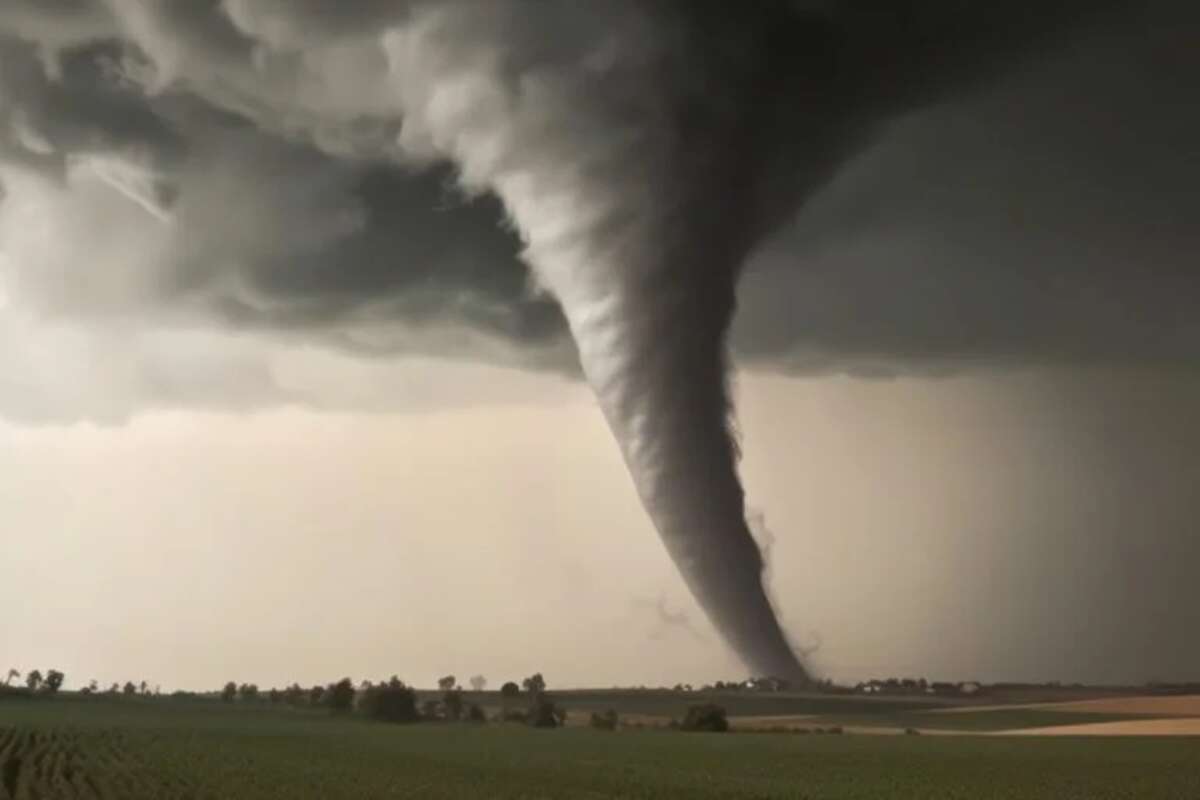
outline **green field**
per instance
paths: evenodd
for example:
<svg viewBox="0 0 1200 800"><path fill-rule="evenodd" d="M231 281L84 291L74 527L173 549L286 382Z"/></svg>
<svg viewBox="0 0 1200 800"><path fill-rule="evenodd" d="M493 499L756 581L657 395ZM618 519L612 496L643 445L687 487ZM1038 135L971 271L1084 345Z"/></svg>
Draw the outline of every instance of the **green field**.
<svg viewBox="0 0 1200 800"><path fill-rule="evenodd" d="M971 710L961 702L909 697L872 697L794 693L706 692L686 693L655 690L584 690L553 692L556 702L573 711L587 712L614 709L623 714L658 718L659 724L682 718L690 704L712 701L724 708L731 717L796 717L784 727L813 729L836 726L958 732L997 732L1018 729L1142 719L1147 717L1130 714L1109 714L1022 707ZM466 700L494 710L503 702L496 692L466 693ZM422 693L424 699L437 698L437 693ZM948 707L960 707L953 713L943 713Z"/></svg>
<svg viewBox="0 0 1200 800"><path fill-rule="evenodd" d="M911 712L944 708L951 704L939 700L907 697L883 698L793 693L715 692L684 693L658 689L636 690L570 690L553 692L555 699L566 707L575 710L599 711L614 707L622 713L681 718L690 704L711 700L722 706L732 716L824 714L867 714ZM490 706L501 702L498 693L466 693L466 700Z"/></svg>
<svg viewBox="0 0 1200 800"><path fill-rule="evenodd" d="M335 718L321 712L191 701L59 697L0 703L0 798L366 798L383 797L456 798L920 798L1021 799L1200 798L1200 743L1191 739L823 736L771 734L694 734L660 731L535 730L515 725L425 724L398 726Z"/></svg>

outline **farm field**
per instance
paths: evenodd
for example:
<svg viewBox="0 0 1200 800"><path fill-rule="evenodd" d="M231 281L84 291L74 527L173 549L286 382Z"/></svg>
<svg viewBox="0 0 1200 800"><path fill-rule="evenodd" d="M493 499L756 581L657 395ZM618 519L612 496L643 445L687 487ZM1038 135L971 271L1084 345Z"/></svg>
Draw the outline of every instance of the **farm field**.
<svg viewBox="0 0 1200 800"><path fill-rule="evenodd" d="M977 712L987 710L1009 710L1018 708L1093 713L1142 714L1163 717L1200 717L1200 695L1152 695L1140 696L1110 697L1084 700L989 706L948 706L937 710L941 713Z"/></svg>
<svg viewBox="0 0 1200 800"><path fill-rule="evenodd" d="M879 798L1083 799L1200 797L1200 747L1195 739L1138 737L861 736L765 734L692 734L651 730L594 731L589 729L536 730L516 725L423 724L399 726L332 717L323 712L190 701L61 697L0 703L0 799L25 800L36 798L371 798L375 797L486 798Z"/></svg>

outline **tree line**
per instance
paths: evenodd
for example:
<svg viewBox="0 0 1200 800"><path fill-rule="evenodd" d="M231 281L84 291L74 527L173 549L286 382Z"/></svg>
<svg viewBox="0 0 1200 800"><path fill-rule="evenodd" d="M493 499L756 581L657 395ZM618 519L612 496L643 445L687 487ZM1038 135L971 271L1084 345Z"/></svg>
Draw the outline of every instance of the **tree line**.
<svg viewBox="0 0 1200 800"><path fill-rule="evenodd" d="M455 675L446 675L438 680L439 697L420 700L417 690L394 675L389 679L376 682L365 680L357 684L348 677L329 684L303 687L296 682L282 689L273 688L263 691L254 683L227 682L217 694L224 703L266 703L296 707L321 708L340 714L359 713L368 718L388 722L447 721L487 722L487 714L478 703L468 701ZM523 722L539 727L557 727L565 722L565 714L546 693L546 681L541 673L536 673L517 683L511 680L502 685L499 692L503 705L495 721ZM467 680L475 693L484 692L488 680L480 674ZM521 697L527 701L522 708Z"/></svg>
<svg viewBox="0 0 1200 800"><path fill-rule="evenodd" d="M61 688L65 679L64 673L56 669L49 669L43 674L38 668L24 674L24 689L29 693L56 694ZM22 681L22 672L12 667L8 672L3 685L5 689L12 690L13 681Z"/></svg>
<svg viewBox="0 0 1200 800"><path fill-rule="evenodd" d="M255 683L229 681L215 694L224 703L270 703L295 707L324 708L335 714L359 714L371 720L395 723L411 723L427 721L484 723L489 721L487 713L477 702L467 702L463 688L453 674L438 679L439 696L419 701L418 691L394 675L389 679L377 682L365 680L356 685L349 676L327 685L318 684L307 688L295 683L282 689L272 688L262 692ZM501 708L490 721L521 723L540 728L555 728L566 724L566 713L548 693L545 677L539 671L519 682L507 681L500 688ZM30 695L55 695L61 690L66 676L59 669L33 670L24 675L24 687L12 687L13 682L22 680L22 672L10 669L0 689ZM682 730L725 731L728 727L724 709L712 702L690 707L685 718L671 726ZM93 680L78 693L85 695L135 696L160 694L158 687L151 688L147 681L114 683L106 690L101 690L97 681ZM591 713L590 726L603 730L616 730L620 722L616 710ZM486 690L487 680L483 675L474 675L467 681L476 695ZM177 691L170 696L177 699L200 699L214 695ZM719 686L733 688L736 684L731 682Z"/></svg>

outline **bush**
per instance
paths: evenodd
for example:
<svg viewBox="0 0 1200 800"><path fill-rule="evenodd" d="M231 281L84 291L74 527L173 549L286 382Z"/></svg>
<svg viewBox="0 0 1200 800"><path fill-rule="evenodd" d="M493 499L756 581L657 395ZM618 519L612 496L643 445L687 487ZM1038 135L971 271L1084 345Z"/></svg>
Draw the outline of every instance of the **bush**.
<svg viewBox="0 0 1200 800"><path fill-rule="evenodd" d="M842 726L834 726L829 728L822 728L818 727L813 729L813 733L818 734L840 735L844 732Z"/></svg>
<svg viewBox="0 0 1200 800"><path fill-rule="evenodd" d="M713 704L690 705L681 726L682 730L689 731L716 732L726 732L729 728L726 712L723 707Z"/></svg>
<svg viewBox="0 0 1200 800"><path fill-rule="evenodd" d="M50 694L54 694L59 691L64 681L64 674L60 671L51 668L47 673L44 680L44 691Z"/></svg>
<svg viewBox="0 0 1200 800"><path fill-rule="evenodd" d="M565 712L559 711L554 702L544 696L539 696L531 706L527 721L531 726L539 728L555 728L565 722Z"/></svg>
<svg viewBox="0 0 1200 800"><path fill-rule="evenodd" d="M329 706L336 712L349 712L353 707L356 691L350 678L345 678L330 686L325 695Z"/></svg>
<svg viewBox="0 0 1200 800"><path fill-rule="evenodd" d="M293 706L297 706L303 703L305 692L299 685L294 683L286 688L283 692L283 699L286 704Z"/></svg>
<svg viewBox="0 0 1200 800"><path fill-rule="evenodd" d="M482 708L477 704L471 704L468 709L467 716L467 721L475 723L486 723L486 716Z"/></svg>
<svg viewBox="0 0 1200 800"><path fill-rule="evenodd" d="M456 721L462 718L464 703L462 693L460 689L451 689L446 691L443 697L442 704L447 718Z"/></svg>
<svg viewBox="0 0 1200 800"><path fill-rule="evenodd" d="M543 693L546 688L546 681L540 672L526 678L522 682L522 687L528 692L535 695Z"/></svg>
<svg viewBox="0 0 1200 800"><path fill-rule="evenodd" d="M590 724L592 728L610 731L616 730L618 723L618 716L615 710L610 709L604 712L593 712L591 715Z"/></svg>
<svg viewBox="0 0 1200 800"><path fill-rule="evenodd" d="M417 699L415 691L396 678L392 678L388 683L382 683L366 689L362 701L362 707L366 716L373 720L396 723L408 723L420 721L420 716L417 710Z"/></svg>

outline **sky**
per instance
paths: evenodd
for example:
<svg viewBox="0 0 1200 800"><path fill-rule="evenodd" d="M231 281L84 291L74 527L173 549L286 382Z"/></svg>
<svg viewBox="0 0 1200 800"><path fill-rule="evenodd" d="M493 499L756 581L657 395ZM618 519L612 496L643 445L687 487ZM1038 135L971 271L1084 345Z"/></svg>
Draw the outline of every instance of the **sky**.
<svg viewBox="0 0 1200 800"><path fill-rule="evenodd" d="M18 669L63 668L70 684L144 679L164 687L215 688L230 679L277 685L393 675L426 686L445 673L504 681L542 670L551 686L695 683L741 676L745 669L709 623L658 538L598 399L585 382L538 226L474 148L490 146L475 118L446 140L463 110L412 83L434 65L503 109L508 83L472 85L476 59L504 65L534 111L514 118L548 161L557 156L556 94L536 94L615 47L638 72L678 30L625 2L575 18L554 2L535 24L517 0L487 6L362 3L342 13L318 2L60 2L7 2L0 16L0 651ZM738 172L795 177L804 197L776 203L747 254L730 340L742 480L780 624L820 676L1119 682L1195 679L1200 670L1195 564L1200 563L1200 341L1198 245L1200 112L1192 100L1200 63L1188 43L1197 12L1162 0L1078 24L1036 49L994 44L1000 66L960 86L952 50L927 100L872 100L850 112L829 100L811 137L790 68L766 102L788 109L763 159L736 161ZM641 132L583 104L601 135L572 133L572 154ZM833 2L824 9L852 41L873 31ZM758 23L730 14L712 34L732 43ZM787 165L817 149L820 180ZM700 59L683 70L724 68L726 62Z"/></svg>

